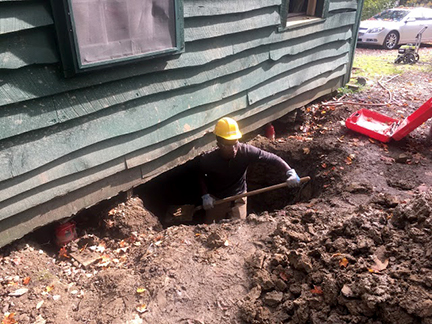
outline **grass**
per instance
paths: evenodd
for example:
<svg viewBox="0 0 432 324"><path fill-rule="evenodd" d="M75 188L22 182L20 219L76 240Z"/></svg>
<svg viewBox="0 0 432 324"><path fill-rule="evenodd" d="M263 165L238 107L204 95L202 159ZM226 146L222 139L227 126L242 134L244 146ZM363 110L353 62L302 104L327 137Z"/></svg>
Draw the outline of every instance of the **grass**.
<svg viewBox="0 0 432 324"><path fill-rule="evenodd" d="M420 48L419 52L420 60L417 64L395 64L394 62L398 55L397 50L390 51L378 50L371 50L366 53L355 52L354 58L352 76L362 76L371 79L377 79L383 76L390 76L398 74L402 74L412 72L419 72L432 73L432 51L428 49L427 51Z"/></svg>
<svg viewBox="0 0 432 324"><path fill-rule="evenodd" d="M386 76L401 75L405 73L417 73L422 72L432 74L432 49L430 45L427 47L421 47L419 50L420 59L418 63L414 64L395 64L394 62L398 55L397 50L387 51L389 50L375 49L369 49L365 51L356 51L354 57L353 68L351 74L351 79L349 83L356 84L356 77L363 77L370 80L378 80ZM348 94L354 92L346 86L337 90L340 95ZM362 91L367 85L365 87L361 86L357 91Z"/></svg>

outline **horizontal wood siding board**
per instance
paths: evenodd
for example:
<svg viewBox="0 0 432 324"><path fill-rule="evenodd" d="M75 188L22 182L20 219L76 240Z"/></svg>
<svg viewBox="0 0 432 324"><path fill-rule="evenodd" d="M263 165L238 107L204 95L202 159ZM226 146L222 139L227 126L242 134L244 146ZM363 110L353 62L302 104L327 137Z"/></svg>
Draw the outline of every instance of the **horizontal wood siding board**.
<svg viewBox="0 0 432 324"><path fill-rule="evenodd" d="M301 107L323 96L332 92L341 86L343 80L339 77L331 80L326 84L320 87L316 88L316 87L307 92L297 96L290 100L282 103L282 104L273 106L269 109L265 109L261 110L261 113L253 115L246 119L242 120L242 130L247 133L247 132L251 132L264 125L274 120L283 116L293 110Z"/></svg>
<svg viewBox="0 0 432 324"><path fill-rule="evenodd" d="M0 153L0 180L6 180L11 172L15 176L28 172L51 162L66 155L90 145L116 137L134 133L154 126L192 108L212 103L249 89L290 69L289 61L282 61L275 63L268 60L257 66L247 70L241 71L236 74L221 77L216 83L212 81L184 89L174 90L170 94L164 93L127 102L119 106L115 106L105 109L95 116L89 116L82 120L78 119L72 121L66 125L57 125L55 134L41 133L39 140L35 135L33 141L26 143L15 143L12 139L9 143L13 147L3 147ZM149 145L164 139L152 138ZM34 154L38 158L30 159L24 157ZM36 152L48 152L42 156ZM160 107L172 107L168 110ZM171 133L170 136L176 135Z"/></svg>
<svg viewBox="0 0 432 324"><path fill-rule="evenodd" d="M333 55L338 55L336 56L326 56L318 60L313 61L308 65L300 67L293 71L284 74L252 90L248 94L248 100L249 104L252 104L290 88L295 87L301 84L315 75L319 75L327 72L343 64L347 64L349 60L349 48L345 47L341 50L345 53L334 52L329 52Z"/></svg>
<svg viewBox="0 0 432 324"><path fill-rule="evenodd" d="M7 34L0 38L0 48L3 50L0 53L0 69L14 69L33 64L44 64L55 63L59 61L57 53L51 50L55 45L53 33L51 29L45 28L35 28L17 33Z"/></svg>
<svg viewBox="0 0 432 324"><path fill-rule="evenodd" d="M38 190L31 190L14 196L8 200L0 203L1 212L0 221L50 200L56 197L63 196L74 190L84 187L98 180L103 179L111 175L125 170L124 160L120 158L109 162L96 168L90 169L78 174L73 174L72 176L63 178L43 186L38 187ZM39 176L43 177L43 173Z"/></svg>
<svg viewBox="0 0 432 324"><path fill-rule="evenodd" d="M326 84L336 79L340 81L342 76L346 73L347 68L345 64L338 67L333 71L326 72L309 80L305 81L302 85L288 89L283 92L279 93L272 97L269 97L248 107L246 111L241 112L238 116L238 118L245 118L261 112L261 111L269 108L283 103L286 104L290 100L298 96L312 92L317 88L321 87ZM329 89L329 93L334 91ZM273 118L277 119L278 117Z"/></svg>
<svg viewBox="0 0 432 324"><path fill-rule="evenodd" d="M352 36L350 26L345 26L338 29L329 30L313 35L314 36L309 35L303 38L276 44L270 46L270 59L277 61L282 57L286 55L295 55L302 52L306 51L312 48L317 48L320 46L324 46L332 42L343 40L349 40Z"/></svg>
<svg viewBox="0 0 432 324"><path fill-rule="evenodd" d="M244 12L271 6L276 6L281 4L281 0L245 0L241 1L223 0L215 0L211 1L207 0L184 0L184 14L185 18L194 17L210 16L223 15Z"/></svg>
<svg viewBox="0 0 432 324"><path fill-rule="evenodd" d="M52 25L53 21L51 15L50 10L48 5L42 2L32 2L21 1L17 2L4 2L0 3L0 35L43 26Z"/></svg>
<svg viewBox="0 0 432 324"><path fill-rule="evenodd" d="M266 35L267 30L258 30L254 33L260 37L253 37L253 34L247 34L243 35L240 43L233 45L234 53L240 52L252 47L269 44L273 44L311 35L327 30L347 26L352 26L355 22L355 12L345 12L338 14L330 14L328 18L317 24L300 27L296 29L291 29L281 32L279 32L272 30L270 35Z"/></svg>
<svg viewBox="0 0 432 324"><path fill-rule="evenodd" d="M185 20L185 29L184 34L186 43L202 39L219 37L242 32L250 30L254 30L271 26L276 26L280 24L280 18L277 6L274 7L268 7L243 13L234 14L219 16L214 16L190 18Z"/></svg>
<svg viewBox="0 0 432 324"><path fill-rule="evenodd" d="M19 194L6 201L0 203L0 209L2 213L0 220L7 218L43 203L53 199L58 196L62 196L88 185L108 177L124 169L123 159L121 158L85 171L33 189ZM196 129L192 134L185 134L165 144L162 150L158 148L151 154L156 157L164 156L178 149L196 139L203 137L204 133L209 133L214 125L214 121L227 114L235 115L235 109L228 110L230 105L226 105L226 111L221 111L213 110L211 116L206 116L206 112L201 113L201 116L188 116L188 120L193 120L201 124L207 120L212 120L211 123ZM285 101L294 96L313 90L337 75L343 75L345 72L344 67L339 67L325 75L319 76L299 87L291 89L286 93L278 100L274 99L265 105L257 105L249 107L246 113L238 117L246 117L259 112L281 102L281 98ZM153 162L145 163L142 167L144 178L150 178L159 174L160 169L155 169ZM241 100L236 108L241 111L242 105ZM140 152L143 157L150 153L148 152ZM141 164L146 161L138 161ZM127 167L131 168L130 163ZM39 175L43 177L44 173Z"/></svg>
<svg viewBox="0 0 432 324"><path fill-rule="evenodd" d="M165 73L156 74L153 78L138 78L128 79L123 82L107 84L96 88L87 88L82 91L76 91L65 93L46 99L40 99L26 102L25 105L19 104L8 106L0 110L0 139L11 137L34 130L94 113L110 106L150 95L200 84L215 79L258 65L268 59L268 48L262 47L241 53L237 56L211 63L203 67L170 71Z"/></svg>
<svg viewBox="0 0 432 324"><path fill-rule="evenodd" d="M187 52L182 54L175 58L151 60L152 65L145 61L126 66L74 77L70 79L65 79L55 66L31 66L2 74L3 83L0 83L0 106L24 101L97 85L130 77L162 70L168 70L186 67L199 66L257 47L284 41L320 32L329 29L350 25L354 23L355 13L344 13L331 16L321 24L311 26L298 30L294 30L278 33L273 27L210 39L186 44Z"/></svg>
<svg viewBox="0 0 432 324"><path fill-rule="evenodd" d="M357 1L349 0L350 1L344 0L342 1L331 1L329 4L329 12L331 12L343 10L357 10Z"/></svg>

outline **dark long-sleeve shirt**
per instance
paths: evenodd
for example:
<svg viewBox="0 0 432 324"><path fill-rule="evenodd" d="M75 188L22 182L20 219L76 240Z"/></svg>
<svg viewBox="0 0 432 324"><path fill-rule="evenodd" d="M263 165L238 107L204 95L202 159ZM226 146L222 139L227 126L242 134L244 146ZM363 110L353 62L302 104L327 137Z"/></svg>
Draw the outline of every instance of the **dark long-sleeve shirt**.
<svg viewBox="0 0 432 324"><path fill-rule="evenodd" d="M247 187L246 182L246 175L248 166L253 163L260 162L265 162L280 166L282 171L286 171L290 169L289 165L280 157L272 153L260 149L248 144L239 143L238 150L235 158L227 160L223 158L217 148L201 155L199 161L200 172L209 193L220 199L230 196L240 194L246 191Z"/></svg>

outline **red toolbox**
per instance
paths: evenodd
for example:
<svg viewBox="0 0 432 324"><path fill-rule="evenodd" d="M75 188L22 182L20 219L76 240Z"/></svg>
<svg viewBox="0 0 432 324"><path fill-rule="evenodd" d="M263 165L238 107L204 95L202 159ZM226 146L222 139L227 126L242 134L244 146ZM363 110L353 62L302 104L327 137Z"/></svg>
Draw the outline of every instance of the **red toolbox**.
<svg viewBox="0 0 432 324"><path fill-rule="evenodd" d="M432 98L431 98L426 102L412 114L403 120L399 120L365 109L360 109L347 118L346 123L346 127L350 129L378 140L382 142L387 142L393 139L398 141L407 135L413 130L432 117Z"/></svg>

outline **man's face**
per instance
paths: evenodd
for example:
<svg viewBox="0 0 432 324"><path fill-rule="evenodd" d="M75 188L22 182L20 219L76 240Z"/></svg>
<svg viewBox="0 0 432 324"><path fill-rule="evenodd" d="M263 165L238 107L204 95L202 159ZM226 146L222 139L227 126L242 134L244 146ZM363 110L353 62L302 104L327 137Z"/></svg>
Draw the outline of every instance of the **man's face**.
<svg viewBox="0 0 432 324"><path fill-rule="evenodd" d="M217 144L220 150L220 152L221 156L225 159L231 159L235 158L236 155L238 150L238 140L228 140L221 138L217 138Z"/></svg>

